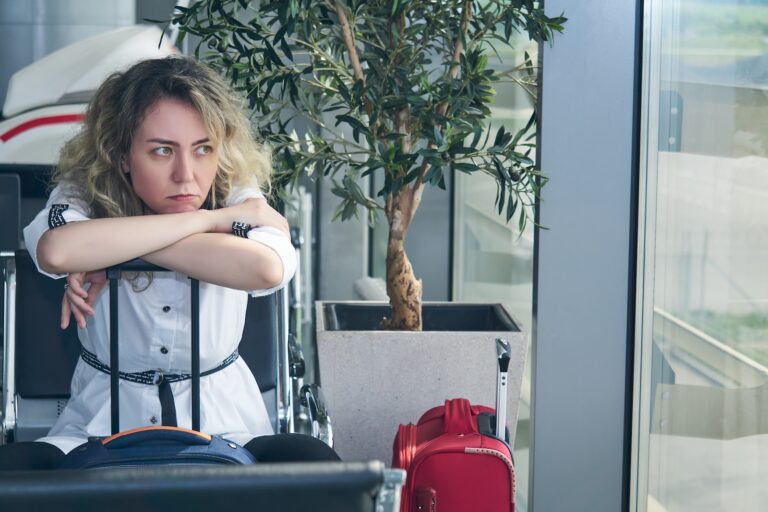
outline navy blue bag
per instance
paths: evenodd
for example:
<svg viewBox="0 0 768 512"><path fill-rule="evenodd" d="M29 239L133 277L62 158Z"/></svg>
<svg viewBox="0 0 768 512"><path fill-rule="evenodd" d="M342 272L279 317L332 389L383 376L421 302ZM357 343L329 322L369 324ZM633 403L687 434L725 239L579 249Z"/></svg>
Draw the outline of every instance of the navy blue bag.
<svg viewBox="0 0 768 512"><path fill-rule="evenodd" d="M237 444L219 437L176 427L153 426L134 429L105 438L93 437L86 443L76 448L65 458L61 466L62 469L93 469L109 467L129 467L155 465L198 465L221 464L251 464L256 462L251 453Z"/></svg>
<svg viewBox="0 0 768 512"><path fill-rule="evenodd" d="M142 374L125 374L119 371L118 342L117 284L121 271L166 271L142 260L134 260L108 269L107 273L110 283L110 366L91 360L95 357L83 349L83 359L89 364L110 375L112 437L93 437L69 453L62 462L61 469L91 469L111 467L127 467L161 465L252 464L257 461L247 449L222 437L199 432L200 424L199 302L199 280L192 279L191 309L192 331L192 370L190 375L174 375L175 380L192 379L192 430L167 425L143 427L119 433L119 378L146 377ZM160 372L153 383L158 385L161 402L166 401L173 405L173 399L168 380ZM227 361L214 371L223 368L237 358L236 352ZM175 407L168 416L175 426Z"/></svg>

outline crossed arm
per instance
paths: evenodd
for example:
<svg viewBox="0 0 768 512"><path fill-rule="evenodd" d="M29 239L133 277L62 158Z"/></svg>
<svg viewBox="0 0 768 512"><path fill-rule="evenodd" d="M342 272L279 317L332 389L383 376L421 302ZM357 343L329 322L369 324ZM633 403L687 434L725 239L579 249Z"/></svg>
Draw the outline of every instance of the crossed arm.
<svg viewBox="0 0 768 512"><path fill-rule="evenodd" d="M279 229L288 236L288 222L262 199L251 199L239 205L210 211L204 210L174 214L98 219L70 223L44 233L37 247L38 262L43 270L53 273L69 273L67 280L70 286L64 296L62 312L62 327L68 326L70 313L74 315L80 325L85 326L84 314L93 315L92 305L104 284L102 269L140 256L150 262L210 283L242 290L266 289L279 285L283 276L282 261L275 251L266 245L231 235L230 228L235 219L256 226L269 226ZM91 282L90 290L83 287L86 282Z"/></svg>

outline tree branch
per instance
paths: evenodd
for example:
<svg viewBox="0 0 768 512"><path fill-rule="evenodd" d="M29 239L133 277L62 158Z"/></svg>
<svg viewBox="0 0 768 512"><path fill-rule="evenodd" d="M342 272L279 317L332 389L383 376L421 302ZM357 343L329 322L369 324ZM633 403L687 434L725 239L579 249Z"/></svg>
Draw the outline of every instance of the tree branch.
<svg viewBox="0 0 768 512"><path fill-rule="evenodd" d="M344 9L339 0L335 0L334 5L335 9L340 22L346 48L348 52L350 63L353 67L355 79L365 82L365 78L363 74L358 54L355 45L354 36ZM363 97L363 102L367 113L370 118L373 111L372 107L366 97Z"/></svg>
<svg viewBox="0 0 768 512"><path fill-rule="evenodd" d="M455 79L458 75L460 66L459 62L462 54L464 51L463 39L466 38L470 16L472 11L472 0L465 0L463 7L462 18L460 28L460 32L456 39L454 49L452 61L453 63L449 70L448 77L450 79ZM447 111L448 105L448 101L447 100L438 105L437 112L443 117Z"/></svg>
<svg viewBox="0 0 768 512"><path fill-rule="evenodd" d="M466 37L469 21L471 15L473 2L472 0L465 0L464 2L459 34L456 38L453 55L452 65L448 73L448 79L455 79L458 75L460 66L459 62L464 49L462 40ZM429 169L430 165L424 160L418 178L415 182L413 187L414 193L414 199L413 203L418 207L424 187L424 179ZM448 101L447 100L437 105L436 112L441 116L445 116L448 108ZM428 147L432 148L436 147L435 143L430 143Z"/></svg>

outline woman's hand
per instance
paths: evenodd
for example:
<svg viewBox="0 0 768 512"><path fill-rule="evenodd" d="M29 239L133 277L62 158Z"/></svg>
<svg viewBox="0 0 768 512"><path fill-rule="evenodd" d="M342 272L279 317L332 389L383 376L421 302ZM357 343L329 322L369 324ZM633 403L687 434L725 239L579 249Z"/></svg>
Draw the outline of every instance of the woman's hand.
<svg viewBox="0 0 768 512"><path fill-rule="evenodd" d="M247 223L254 227L270 226L282 231L290 238L290 230L287 220L276 210L272 208L264 198L253 198L247 200L240 204L234 206L217 209L210 212L214 215L215 223L214 232L227 233L231 233L233 222L238 221Z"/></svg>
<svg viewBox="0 0 768 512"><path fill-rule="evenodd" d="M92 307L107 282L106 272L102 270L84 273L80 272L71 273L66 277L67 283L62 301L61 322L61 328L65 329L69 326L70 316L74 316L77 323L80 328L86 328L86 316L92 316L96 313ZM86 282L91 285L86 289L85 286Z"/></svg>

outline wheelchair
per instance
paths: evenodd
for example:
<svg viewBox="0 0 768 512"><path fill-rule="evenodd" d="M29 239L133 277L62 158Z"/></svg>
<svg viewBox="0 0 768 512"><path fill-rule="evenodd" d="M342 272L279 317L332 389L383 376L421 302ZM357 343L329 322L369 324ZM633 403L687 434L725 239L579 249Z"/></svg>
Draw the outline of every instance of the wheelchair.
<svg viewBox="0 0 768 512"><path fill-rule="evenodd" d="M254 466L116 469L93 471L20 472L0 478L0 508L15 507L36 510L55 506L57 510L95 510L99 508L156 510L181 509L180 504L187 503L197 509L203 504L241 506L280 506L280 510L396 510L404 475L400 470L388 470L379 462L258 464ZM0 404L0 443L31 441L45 435L67 403L71 377L81 350L74 322L63 332L58 325L61 301L61 284L39 273L21 242L21 229L45 204L44 171L43 167L0 165L0 267L3 279L3 319L2 400ZM275 432L307 432L333 446L331 423L318 385L302 383L306 365L301 348L290 330L292 311L290 294L297 288L290 286L274 294L256 298L250 297L239 351L258 382ZM71 485L80 491L73 495Z"/></svg>

